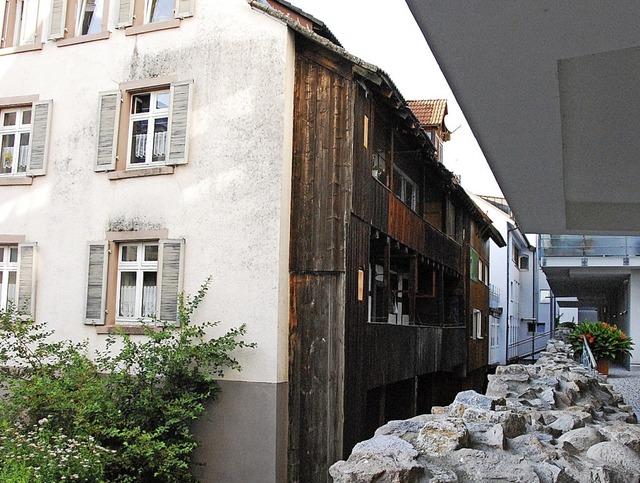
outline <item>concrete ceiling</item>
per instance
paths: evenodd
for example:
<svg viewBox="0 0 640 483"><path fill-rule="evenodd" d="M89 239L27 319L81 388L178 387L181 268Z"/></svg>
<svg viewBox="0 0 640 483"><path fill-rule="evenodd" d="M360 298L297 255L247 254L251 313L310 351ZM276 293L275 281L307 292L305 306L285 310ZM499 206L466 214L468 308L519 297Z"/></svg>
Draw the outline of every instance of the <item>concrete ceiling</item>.
<svg viewBox="0 0 640 483"><path fill-rule="evenodd" d="M640 18L640 2L627 0L608 1L596 0L484 0L406 0L454 93L523 231L530 233L589 233L640 234Z"/></svg>

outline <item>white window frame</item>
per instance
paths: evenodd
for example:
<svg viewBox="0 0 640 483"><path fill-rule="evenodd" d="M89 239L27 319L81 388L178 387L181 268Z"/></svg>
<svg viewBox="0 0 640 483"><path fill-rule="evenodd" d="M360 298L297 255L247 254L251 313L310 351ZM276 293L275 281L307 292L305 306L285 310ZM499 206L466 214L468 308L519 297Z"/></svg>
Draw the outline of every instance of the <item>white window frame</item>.
<svg viewBox="0 0 640 483"><path fill-rule="evenodd" d="M157 255L160 247L157 241L155 242L144 242L122 243L118 244L118 268L116 298L116 323L133 324L131 323L149 322L156 316L158 300L158 255L155 261L144 261L145 247L156 247ZM136 280L134 306L134 316L120 316L121 292L122 273L134 272L136 275ZM143 289L144 273L156 272L156 291L154 303L155 310L153 314L142 314L143 304ZM123 247L135 247L137 254L135 261L122 261Z"/></svg>
<svg viewBox="0 0 640 483"><path fill-rule="evenodd" d="M175 4L175 0L146 0L144 10L144 23L146 24L167 21L174 19ZM167 18L159 20L152 20L153 13L154 1L158 2L161 1L165 1L171 4L170 14Z"/></svg>
<svg viewBox="0 0 640 483"><path fill-rule="evenodd" d="M128 138L127 161L127 169L146 168L153 166L157 166L166 164L168 152L169 129L170 101L171 94L169 89L162 89L131 94L131 99ZM140 163L132 163L132 157L135 149L133 137L134 122L147 121L147 130L145 146L145 161ZM164 155L162 159L153 161L153 154L156 134L155 129L155 121L161 119L166 119L167 129L164 133ZM150 101L149 112L134 114L134 104L137 97L143 95L150 95ZM166 108L158 109L156 106L156 101L161 93L167 96L168 104Z"/></svg>
<svg viewBox="0 0 640 483"><path fill-rule="evenodd" d="M100 18L99 16L100 23L97 31L84 33L82 32L82 28L89 0L78 0L77 6L75 36L77 37L81 36L99 34L104 29L102 28L104 21L103 17L105 10L105 0L95 0L94 7L94 16L96 12L100 12Z"/></svg>
<svg viewBox="0 0 640 483"><path fill-rule="evenodd" d="M9 302L16 304L18 296L18 263L19 249L18 245L4 245L0 247L0 252L2 252L2 259L0 262L0 272L1 276L0 281L0 310L6 310ZM9 278L12 273L15 273L14 286L14 292L11 298L8 290L9 286L8 282ZM10 255L13 250L15 250L15 261L11 261Z"/></svg>
<svg viewBox="0 0 640 483"><path fill-rule="evenodd" d="M0 48L4 48L17 47L36 43L38 36L38 26L37 22L38 6L39 0L4 0L4 8L0 9ZM6 38L11 34L11 38Z"/></svg>
<svg viewBox="0 0 640 483"><path fill-rule="evenodd" d="M482 314L481 310L473 309L472 318L472 339L481 340L483 339L482 332Z"/></svg>
<svg viewBox="0 0 640 483"><path fill-rule="evenodd" d="M22 176L26 175L28 169L29 155L31 144L31 125L33 118L33 110L31 105L23 107L0 109L0 147L1 151L0 170L0 176ZM16 123L11 126L3 126L5 115L15 113L16 117ZM6 148L2 147L4 137L14 135L14 142L12 146ZM21 152L21 146L20 141L25 133L30 137L25 152ZM11 172L4 172L5 166L5 158L10 155L12 158ZM23 123L23 117L26 112L29 112L29 124Z"/></svg>

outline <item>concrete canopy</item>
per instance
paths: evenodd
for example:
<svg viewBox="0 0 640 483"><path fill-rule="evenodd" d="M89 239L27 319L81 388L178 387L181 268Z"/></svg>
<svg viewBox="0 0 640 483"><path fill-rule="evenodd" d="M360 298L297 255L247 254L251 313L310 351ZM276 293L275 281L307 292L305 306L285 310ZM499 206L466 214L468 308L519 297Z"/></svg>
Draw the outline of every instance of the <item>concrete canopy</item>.
<svg viewBox="0 0 640 483"><path fill-rule="evenodd" d="M474 0L406 0L454 93L500 186L523 230L532 233L585 233L640 234L640 29L640 3L636 0L603 1L595 0L478 1Z"/></svg>

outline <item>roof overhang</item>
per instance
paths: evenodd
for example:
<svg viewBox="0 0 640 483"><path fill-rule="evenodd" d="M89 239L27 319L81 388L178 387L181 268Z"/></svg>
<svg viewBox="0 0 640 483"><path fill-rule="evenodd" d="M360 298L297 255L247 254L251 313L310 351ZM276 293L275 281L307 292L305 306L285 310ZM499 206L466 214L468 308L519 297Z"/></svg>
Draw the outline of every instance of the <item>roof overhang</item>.
<svg viewBox="0 0 640 483"><path fill-rule="evenodd" d="M523 230L532 233L593 233L640 234L640 119L640 2L633 0L606 2L599 0L523 0L510 2L466 0L406 0L454 93L500 186Z"/></svg>

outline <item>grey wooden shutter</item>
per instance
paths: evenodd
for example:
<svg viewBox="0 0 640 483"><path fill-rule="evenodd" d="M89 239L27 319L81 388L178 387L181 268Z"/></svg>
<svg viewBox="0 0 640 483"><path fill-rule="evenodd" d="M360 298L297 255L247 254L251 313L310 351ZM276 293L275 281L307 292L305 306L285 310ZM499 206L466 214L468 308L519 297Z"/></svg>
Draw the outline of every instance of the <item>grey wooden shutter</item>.
<svg viewBox="0 0 640 483"><path fill-rule="evenodd" d="M44 175L46 171L46 165L48 154L48 150L51 114L52 110L52 100L33 102L32 113L32 120L30 138L30 148L28 168L28 174L33 176Z"/></svg>
<svg viewBox="0 0 640 483"><path fill-rule="evenodd" d="M104 325L105 321L107 274L108 250L108 246L107 242L89 243L88 254L87 285L85 309L85 324L92 325Z"/></svg>
<svg viewBox="0 0 640 483"><path fill-rule="evenodd" d="M122 28L130 26L133 24L134 8L135 4L135 0L120 0L118 12L117 23L117 28Z"/></svg>
<svg viewBox="0 0 640 483"><path fill-rule="evenodd" d="M117 134L119 121L121 100L121 94L119 90L100 93L96 157L94 171L107 171L115 169L116 163Z"/></svg>
<svg viewBox="0 0 640 483"><path fill-rule="evenodd" d="M36 245L33 243L23 243L18 245L18 275L17 279L18 293L16 304L19 310L24 310L33 316L35 307L35 257Z"/></svg>
<svg viewBox="0 0 640 483"><path fill-rule="evenodd" d="M67 0L52 0L52 3L50 19L50 24L49 39L60 39L64 37L65 29L66 12L67 4Z"/></svg>
<svg viewBox="0 0 640 483"><path fill-rule="evenodd" d="M172 165L183 164L187 164L188 144L188 118L190 107L193 80L174 83L171 86L171 94L169 120L169 143L168 150L169 154L167 164Z"/></svg>
<svg viewBox="0 0 640 483"><path fill-rule="evenodd" d="M177 322L178 296L182 287L182 272L184 245L184 240L159 240L160 251L158 280L159 294L158 298L159 302L158 312L160 320L170 322Z"/></svg>
<svg viewBox="0 0 640 483"><path fill-rule="evenodd" d="M188 17L193 16L194 0L176 0L175 18L184 18Z"/></svg>

